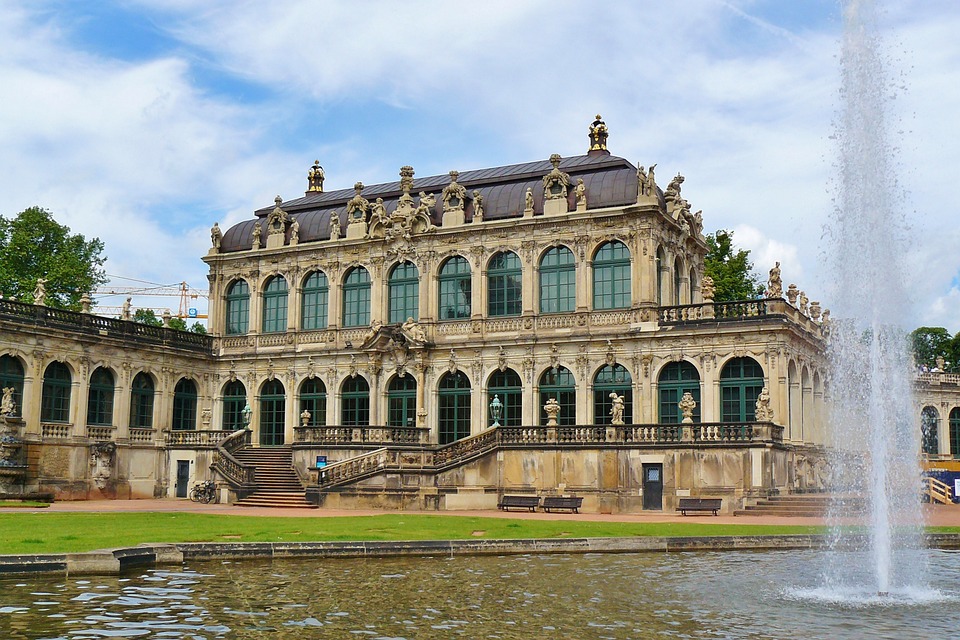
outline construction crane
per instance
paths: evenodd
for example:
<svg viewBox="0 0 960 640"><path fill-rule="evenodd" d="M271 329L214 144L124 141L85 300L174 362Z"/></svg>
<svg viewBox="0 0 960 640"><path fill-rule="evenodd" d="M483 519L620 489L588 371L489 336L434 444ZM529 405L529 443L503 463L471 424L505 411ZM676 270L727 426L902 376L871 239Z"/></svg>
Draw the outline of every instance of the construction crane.
<svg viewBox="0 0 960 640"><path fill-rule="evenodd" d="M179 318L203 319L207 318L207 314L190 314L190 302L202 298L208 298L207 292L192 288L184 281L176 285L161 285L153 283L143 283L151 286L107 286L98 288L93 292L95 296L106 296L117 295L129 297L138 296L154 297L158 296L179 297L179 305L178 312L172 315ZM123 306L104 306L97 304L94 310L98 315L117 316L121 314ZM159 307L139 307L162 313L166 309Z"/></svg>

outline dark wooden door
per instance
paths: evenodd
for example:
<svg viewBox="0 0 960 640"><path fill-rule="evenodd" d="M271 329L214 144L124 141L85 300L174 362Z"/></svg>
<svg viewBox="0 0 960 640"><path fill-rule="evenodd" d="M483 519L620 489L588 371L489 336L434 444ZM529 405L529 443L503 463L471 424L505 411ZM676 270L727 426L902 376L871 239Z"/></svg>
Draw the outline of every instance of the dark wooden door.
<svg viewBox="0 0 960 640"><path fill-rule="evenodd" d="M662 510L663 482L663 464L642 464L643 484L643 510Z"/></svg>
<svg viewBox="0 0 960 640"><path fill-rule="evenodd" d="M181 498L186 498L188 495L188 487L190 471L190 462L186 460L178 460L177 463L176 488L176 497Z"/></svg>

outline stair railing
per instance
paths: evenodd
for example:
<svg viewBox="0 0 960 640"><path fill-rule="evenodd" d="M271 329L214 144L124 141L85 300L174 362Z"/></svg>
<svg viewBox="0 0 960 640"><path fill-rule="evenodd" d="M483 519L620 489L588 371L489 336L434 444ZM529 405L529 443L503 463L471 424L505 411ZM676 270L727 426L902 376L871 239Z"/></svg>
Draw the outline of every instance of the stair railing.
<svg viewBox="0 0 960 640"><path fill-rule="evenodd" d="M247 429L241 429L232 433L218 443L213 456L213 461L211 465L211 470L218 472L233 488L250 491L256 486L255 475L255 466L242 463L234 457L233 453L242 448L249 445L251 441L251 431Z"/></svg>
<svg viewBox="0 0 960 640"><path fill-rule="evenodd" d="M949 484L943 482L936 478L925 475L922 479L922 493L929 497L930 501L945 504L953 504L952 498L953 492Z"/></svg>
<svg viewBox="0 0 960 640"><path fill-rule="evenodd" d="M318 473L318 485L321 489L344 483L353 481L362 477L382 470L388 467L397 465L397 452L386 448L380 448L370 452L333 463L320 469Z"/></svg>

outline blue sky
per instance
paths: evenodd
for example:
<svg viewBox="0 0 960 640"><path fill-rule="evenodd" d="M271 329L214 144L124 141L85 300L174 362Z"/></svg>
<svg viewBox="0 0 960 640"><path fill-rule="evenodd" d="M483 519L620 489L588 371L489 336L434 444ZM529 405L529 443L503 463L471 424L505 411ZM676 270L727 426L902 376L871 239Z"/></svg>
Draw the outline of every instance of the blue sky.
<svg viewBox="0 0 960 640"><path fill-rule="evenodd" d="M573 0L353 2L138 0L103 1L7 0L0 15L0 167L1 215L10 216L31 205L44 206L76 231L105 240L108 273L155 282L206 287L204 255L213 221L226 228L281 195L288 200L304 193L308 166L319 157L330 189L395 180L400 165L411 164L419 177L585 152L587 126L597 112L605 116L612 153L645 165L656 163L661 183L678 172L685 174L684 196L703 213L706 230L733 229L737 243L751 250L759 273L781 260L783 276L829 308L830 274L823 270L821 234L831 215L835 150L830 138L839 100L840 5L835 1L729 0L582 3ZM888 63L892 122L910 230L908 285L915 298L901 310L910 326L933 325L960 331L960 259L954 174L960 160L960 47L960 5L954 0L879 2ZM176 301L135 297L134 306L175 306Z"/></svg>

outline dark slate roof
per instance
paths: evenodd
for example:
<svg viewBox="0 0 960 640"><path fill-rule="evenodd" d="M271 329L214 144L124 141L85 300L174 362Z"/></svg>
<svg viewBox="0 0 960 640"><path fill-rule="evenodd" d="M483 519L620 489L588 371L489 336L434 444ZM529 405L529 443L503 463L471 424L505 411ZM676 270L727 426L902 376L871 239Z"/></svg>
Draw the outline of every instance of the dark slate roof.
<svg viewBox="0 0 960 640"><path fill-rule="evenodd" d="M473 217L473 191L478 190L482 194L484 220L498 220L522 217L526 188L533 189L535 215L542 214L543 194L542 178L553 169L549 159L515 165L460 172L457 182L467 189L465 216L468 223ZM572 177L567 201L570 211L575 208L574 186L578 178L583 178L587 192L587 208L592 209L627 205L637 202L637 168L628 161L605 152L596 152L562 159L559 167ZM329 239L329 220L332 211L339 216L344 233L347 227L346 204L356 194L352 188L320 193L309 193L303 197L281 203L282 209L300 222L299 243ZM252 247L252 233L256 222L265 218L275 208L275 204L255 211L256 218L239 223L225 232L221 244L221 253L248 250ZM449 174L414 179L411 195L417 199L420 192L433 193L437 201L432 217L434 224L440 227L442 216L442 191L450 182ZM387 213L393 212L402 193L399 181L366 186L361 194L372 203L378 197L383 198Z"/></svg>

